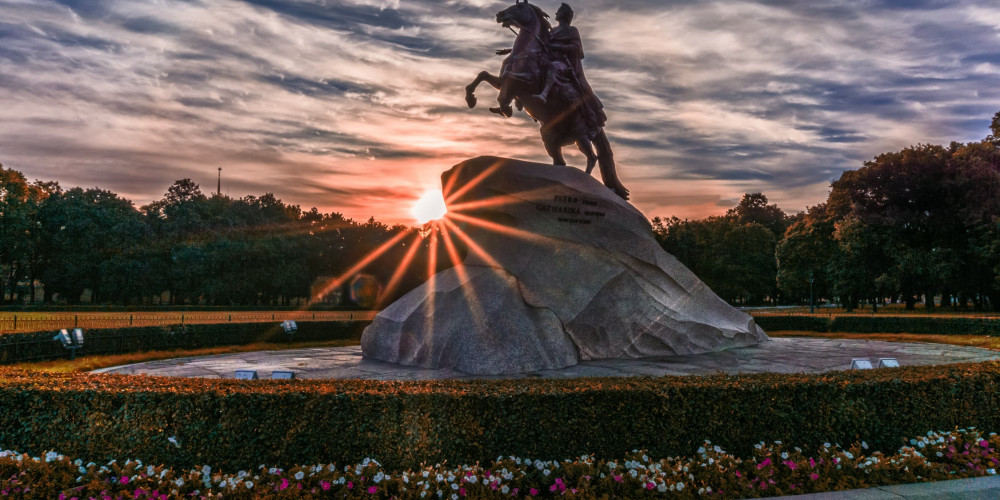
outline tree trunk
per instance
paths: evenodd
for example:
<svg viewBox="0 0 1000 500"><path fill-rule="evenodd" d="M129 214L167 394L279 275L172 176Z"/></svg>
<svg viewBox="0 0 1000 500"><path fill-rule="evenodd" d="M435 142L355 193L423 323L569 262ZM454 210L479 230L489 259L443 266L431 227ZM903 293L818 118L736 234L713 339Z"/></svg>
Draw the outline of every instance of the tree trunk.
<svg viewBox="0 0 1000 500"><path fill-rule="evenodd" d="M926 292L924 296L925 307L928 311L932 311L936 308L935 303L935 296L934 292Z"/></svg>
<svg viewBox="0 0 1000 500"><path fill-rule="evenodd" d="M873 314L878 312L878 300L877 298L873 298L872 301L872 305L873 309L872 310Z"/></svg>

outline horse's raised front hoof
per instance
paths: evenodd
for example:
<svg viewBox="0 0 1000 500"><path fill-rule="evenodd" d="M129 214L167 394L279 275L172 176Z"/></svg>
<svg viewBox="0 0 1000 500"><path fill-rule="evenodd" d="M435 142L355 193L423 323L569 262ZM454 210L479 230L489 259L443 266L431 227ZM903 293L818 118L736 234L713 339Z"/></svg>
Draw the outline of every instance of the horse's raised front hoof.
<svg viewBox="0 0 1000 500"><path fill-rule="evenodd" d="M509 106L504 106L492 107L488 110L493 113L499 114L505 117L511 117L513 113L513 109Z"/></svg>
<svg viewBox="0 0 1000 500"><path fill-rule="evenodd" d="M476 96L472 94L467 94L465 98L466 101L469 107L469 108L473 108L476 106L477 100Z"/></svg>

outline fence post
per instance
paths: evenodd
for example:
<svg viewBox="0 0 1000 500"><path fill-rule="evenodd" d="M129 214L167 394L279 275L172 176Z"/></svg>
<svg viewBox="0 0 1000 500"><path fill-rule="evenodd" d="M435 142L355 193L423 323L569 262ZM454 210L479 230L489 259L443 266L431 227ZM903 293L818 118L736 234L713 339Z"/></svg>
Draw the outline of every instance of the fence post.
<svg viewBox="0 0 1000 500"><path fill-rule="evenodd" d="M17 331L17 315L14 315L13 318L13 330Z"/></svg>
<svg viewBox="0 0 1000 500"><path fill-rule="evenodd" d="M130 318L129 325L132 326L133 324L133 315L130 314Z"/></svg>
<svg viewBox="0 0 1000 500"><path fill-rule="evenodd" d="M74 318L74 327L77 327L78 325L78 315L75 315Z"/></svg>
<svg viewBox="0 0 1000 500"><path fill-rule="evenodd" d="M181 323L183 326L184 320L184 315L182 312L181 319Z"/></svg>

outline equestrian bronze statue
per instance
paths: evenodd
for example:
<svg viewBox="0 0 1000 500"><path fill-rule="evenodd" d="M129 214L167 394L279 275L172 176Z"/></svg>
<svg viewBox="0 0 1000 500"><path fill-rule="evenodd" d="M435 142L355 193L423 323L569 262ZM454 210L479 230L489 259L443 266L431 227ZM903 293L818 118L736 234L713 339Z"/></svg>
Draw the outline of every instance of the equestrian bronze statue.
<svg viewBox="0 0 1000 500"><path fill-rule="evenodd" d="M512 48L496 51L501 55L506 54L498 77L483 70L466 88L466 100L470 108L478 103L473 91L484 81L499 90L498 106L489 110L509 118L513 113L512 102L541 124L540 131L545 149L556 165L566 165L561 148L574 143L587 158L586 172L590 174L595 166L599 166L604 184L624 199L628 199L628 191L617 177L611 146L604 129L606 118L601 101L596 96L584 76L581 61L584 57L581 40L577 29L571 25L574 11L564 2L556 13L557 28L552 29L545 12L524 0L517 0L514 5L498 13L495 19L505 28L517 27L518 31Z"/></svg>

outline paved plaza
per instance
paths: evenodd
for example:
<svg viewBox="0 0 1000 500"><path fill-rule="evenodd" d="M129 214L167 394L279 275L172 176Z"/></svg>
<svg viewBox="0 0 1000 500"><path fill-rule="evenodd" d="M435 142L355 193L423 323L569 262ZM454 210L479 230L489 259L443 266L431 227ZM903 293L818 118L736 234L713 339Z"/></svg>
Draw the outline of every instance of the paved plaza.
<svg viewBox="0 0 1000 500"><path fill-rule="evenodd" d="M101 369L96 372L124 374L143 374L163 376L215 378L234 378L236 370L256 370L261 379L271 378L272 371L293 371L296 378L309 379L351 379L406 380L506 378L531 377L554 378L621 376L702 375L720 373L813 373L849 369L853 358L866 358L876 366L879 358L895 358L901 366L960 363L1000 360L1000 352L978 348L940 344L874 341L853 339L793 338L773 338L757 346L704 354L635 359L609 359L586 361L572 367L513 375L486 376L471 375L448 369L426 369L364 359L359 346L281 350L169 359Z"/></svg>

